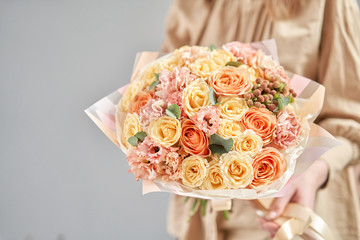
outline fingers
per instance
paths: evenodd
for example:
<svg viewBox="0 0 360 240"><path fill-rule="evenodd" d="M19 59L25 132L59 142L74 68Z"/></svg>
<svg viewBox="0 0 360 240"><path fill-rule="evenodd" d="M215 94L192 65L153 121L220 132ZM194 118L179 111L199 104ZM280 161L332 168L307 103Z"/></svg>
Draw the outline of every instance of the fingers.
<svg viewBox="0 0 360 240"><path fill-rule="evenodd" d="M284 197L276 198L275 199L271 205L269 211L270 212L266 215L266 219L271 220L273 220L278 217L282 214L285 208L289 202L293 195L294 194L289 194L285 196Z"/></svg>
<svg viewBox="0 0 360 240"><path fill-rule="evenodd" d="M279 225L271 221L269 221L264 218L259 218L259 220L260 228L264 230L269 232L271 238L275 236L276 233L280 227Z"/></svg>

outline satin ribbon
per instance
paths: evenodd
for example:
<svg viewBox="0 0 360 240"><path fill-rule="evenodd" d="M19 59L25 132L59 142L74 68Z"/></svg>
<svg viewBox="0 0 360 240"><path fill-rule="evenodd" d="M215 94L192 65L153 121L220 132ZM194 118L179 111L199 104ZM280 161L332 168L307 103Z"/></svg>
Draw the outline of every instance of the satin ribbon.
<svg viewBox="0 0 360 240"><path fill-rule="evenodd" d="M285 209L282 215L274 220L274 222L281 226L276 233L273 239L276 240L292 240L294 239L299 240L303 239L324 240L334 240L333 235L331 230L324 220L320 216L313 212L310 208L302 206L298 204L293 203L289 203ZM273 199L261 199L257 201L258 207L261 211L259 215L265 216L269 210L272 200Z"/></svg>

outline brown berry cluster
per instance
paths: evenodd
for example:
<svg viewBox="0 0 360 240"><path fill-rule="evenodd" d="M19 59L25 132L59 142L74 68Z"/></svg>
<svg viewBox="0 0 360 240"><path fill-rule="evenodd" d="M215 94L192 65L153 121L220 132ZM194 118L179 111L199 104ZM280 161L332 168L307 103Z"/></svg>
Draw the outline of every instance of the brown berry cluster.
<svg viewBox="0 0 360 240"><path fill-rule="evenodd" d="M249 107L266 108L272 112L277 111L278 107L278 98L290 97L292 99L296 97L297 95L294 90L289 88L289 85L284 82L278 81L271 81L261 78L257 78L255 83L250 93L245 93L244 97Z"/></svg>

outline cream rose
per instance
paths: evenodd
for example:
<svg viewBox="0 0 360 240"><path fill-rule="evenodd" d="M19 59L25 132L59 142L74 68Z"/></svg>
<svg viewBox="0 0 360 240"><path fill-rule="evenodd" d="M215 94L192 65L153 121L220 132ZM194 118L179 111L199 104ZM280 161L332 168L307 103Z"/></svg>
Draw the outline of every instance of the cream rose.
<svg viewBox="0 0 360 240"><path fill-rule="evenodd" d="M134 98L144 87L144 82L142 81L133 81L128 87L125 91L120 101L119 100L119 105L122 112L128 112L129 110L129 106L131 102Z"/></svg>
<svg viewBox="0 0 360 240"><path fill-rule="evenodd" d="M189 157L184 159L182 163L182 172L181 170L182 177L182 181L184 185L188 186L193 188L198 187L202 184L207 174L207 169L208 165L207 161L203 158L199 156L195 155Z"/></svg>
<svg viewBox="0 0 360 240"><path fill-rule="evenodd" d="M193 73L203 78L207 78L212 72L219 69L220 68L213 60L206 58L199 58L192 63L188 65L188 66L192 73Z"/></svg>
<svg viewBox="0 0 360 240"><path fill-rule="evenodd" d="M124 147L128 150L128 149L133 146L128 142L128 138L129 138L134 135L138 132L141 131L141 128L139 116L135 113L128 113L126 116L122 130L121 135L121 142Z"/></svg>
<svg viewBox="0 0 360 240"><path fill-rule="evenodd" d="M216 49L211 52L210 57L217 65L221 66L225 66L226 64L227 63L231 61L237 61L237 59L232 53L225 51L221 49Z"/></svg>
<svg viewBox="0 0 360 240"><path fill-rule="evenodd" d="M244 188L250 184L253 180L254 176L253 177L253 172L252 161L250 157L235 151L231 151L222 155L220 158L220 162L221 172L223 176L226 186L233 189Z"/></svg>
<svg viewBox="0 0 360 240"><path fill-rule="evenodd" d="M201 187L202 190L216 190L225 189L227 188L224 182L223 175L222 177L221 169L219 164L215 164L211 166L208 169L207 175L202 184Z"/></svg>
<svg viewBox="0 0 360 240"><path fill-rule="evenodd" d="M191 83L184 89L182 99L184 110L185 112L190 118L197 112L202 108L207 106L210 105L209 96L209 87L205 81L201 79L197 79Z"/></svg>
<svg viewBox="0 0 360 240"><path fill-rule="evenodd" d="M242 117L248 108L248 107L244 98L242 98L235 96L221 96L217 99L220 104L219 106L221 110L221 114L220 114L222 118L229 119L236 121L240 121Z"/></svg>
<svg viewBox="0 0 360 240"><path fill-rule="evenodd" d="M181 126L180 122L176 119L169 116L163 116L151 122L148 129L148 133L150 137L153 141L162 145L166 147L169 147L177 143L181 135Z"/></svg>
<svg viewBox="0 0 360 240"><path fill-rule="evenodd" d="M253 158L254 157L259 153L262 148L263 144L261 137L256 134L253 130L247 129L241 134L239 138L235 139L233 150L244 154L249 156Z"/></svg>
<svg viewBox="0 0 360 240"><path fill-rule="evenodd" d="M218 153L214 153L216 154L211 154L211 155L206 157L206 159L208 162L210 166L217 164L220 160L220 157Z"/></svg>
<svg viewBox="0 0 360 240"><path fill-rule="evenodd" d="M217 133L217 134L225 138L236 138L240 136L243 130L240 124L232 120L226 119L222 119L221 118L220 123Z"/></svg>
<svg viewBox="0 0 360 240"><path fill-rule="evenodd" d="M143 70L140 77L140 81L144 82L144 87L150 86L156 79L154 73L159 73L164 70L167 69L162 62L157 62L153 63Z"/></svg>

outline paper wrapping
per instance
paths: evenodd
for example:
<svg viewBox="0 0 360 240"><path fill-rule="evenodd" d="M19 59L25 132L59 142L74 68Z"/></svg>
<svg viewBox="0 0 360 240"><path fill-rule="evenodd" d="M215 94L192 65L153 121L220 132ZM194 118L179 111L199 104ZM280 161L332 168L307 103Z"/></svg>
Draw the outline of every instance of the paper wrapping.
<svg viewBox="0 0 360 240"><path fill-rule="evenodd" d="M317 159L328 150L339 144L326 130L313 123L313 122L318 115L322 107L325 92L325 88L321 85L307 78L297 75L293 75L291 79L291 86L298 95L295 102L295 113L303 119L302 126L302 130L300 143L296 146L290 147L286 150L285 156L288 166L286 171L281 178L269 185L255 189L198 190L190 188L178 182L167 182L160 180L149 181L144 179L143 184L143 194L160 191L174 193L180 195L198 198L209 199L256 199L282 196L286 194L288 186ZM126 85L103 98L84 111L113 143L121 148L126 154L126 149L122 146L120 137L123 124L126 114L117 110L117 105L128 85ZM170 56L155 52L143 52L137 54L134 65L131 81L139 77L141 72L144 67L152 62ZM274 60L278 61L276 45L275 40L268 40L251 44L252 47L263 50L267 54L272 56Z"/></svg>

